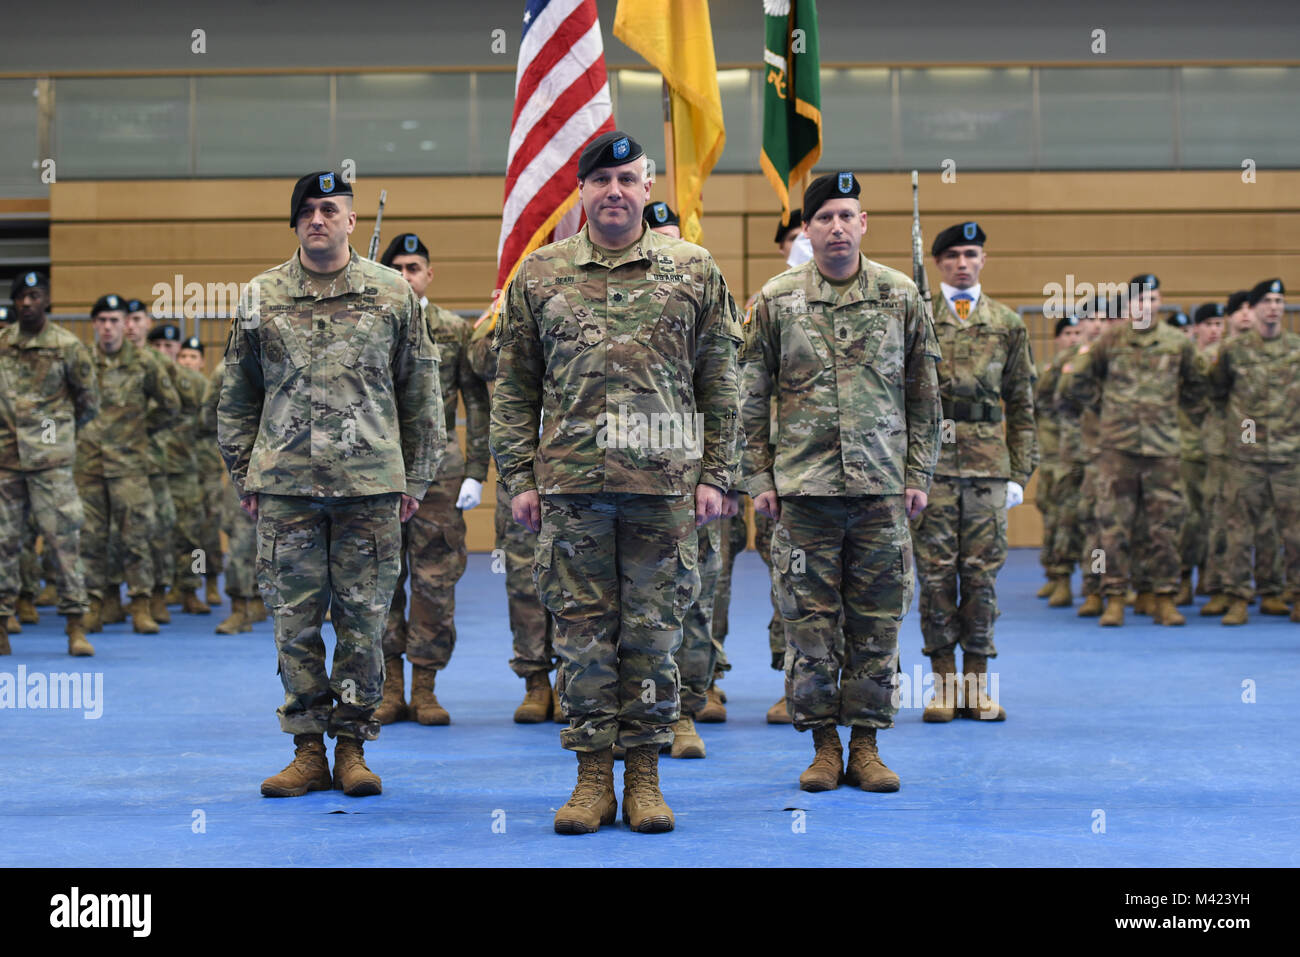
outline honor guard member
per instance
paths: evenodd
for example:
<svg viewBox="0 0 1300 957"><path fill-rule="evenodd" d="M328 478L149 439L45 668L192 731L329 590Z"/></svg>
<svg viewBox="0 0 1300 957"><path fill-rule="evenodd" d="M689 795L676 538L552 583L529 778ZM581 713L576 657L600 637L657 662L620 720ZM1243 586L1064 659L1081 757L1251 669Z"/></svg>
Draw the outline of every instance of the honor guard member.
<svg viewBox="0 0 1300 957"><path fill-rule="evenodd" d="M194 454L200 490L200 515L199 536L205 559L206 586L204 600L209 606L217 605L221 601L218 580L224 569L220 537L222 503L225 497L223 479L225 470L216 441L215 416L211 419L210 428L204 424L201 409ZM204 366L204 345L198 336L192 336L183 341L176 360L181 367L192 370L204 377L204 401L206 401L212 377L206 374ZM219 376L222 364L218 362L214 375Z"/></svg>
<svg viewBox="0 0 1300 957"><path fill-rule="evenodd" d="M1048 581L1037 593L1038 598L1049 598L1049 607L1068 607L1072 603L1069 569L1063 573L1053 571L1053 545L1061 513L1058 484L1062 478L1062 465L1059 452L1060 426L1052 398L1063 364L1082 340L1083 328L1078 317L1071 315L1058 319L1054 329L1055 353L1035 385L1034 398L1040 460L1035 504L1042 518L1043 529L1040 559Z"/></svg>
<svg viewBox="0 0 1300 957"><path fill-rule="evenodd" d="M1285 580L1294 587L1300 580L1300 369L1295 362L1300 352L1300 336L1284 330L1285 288L1281 279L1263 280L1249 291L1249 304L1255 315L1255 328L1226 342L1208 372L1214 397L1224 404L1225 447L1229 465L1223 494L1227 545L1222 574L1230 605L1221 620L1224 625L1245 625L1251 593L1250 556L1252 546L1258 548L1260 524L1271 517L1282 534L1285 557ZM1280 595L1261 596L1261 611L1266 614L1278 614L1263 605L1270 597L1275 604L1286 605ZM1291 622L1300 622L1300 600L1289 611Z"/></svg>
<svg viewBox="0 0 1300 957"><path fill-rule="evenodd" d="M637 832L671 831L675 820L658 787L658 754L670 745L679 712L678 673L673 657L682 640L683 620L699 589L696 528L718 517L735 463L737 416L736 347L741 338L722 275L706 249L647 230L641 217L652 185L642 147L624 132L615 131L593 138L578 159L578 190L588 223L575 236L541 248L524 260L509 286L497 330L499 373L492 408L491 448L516 520L539 532L535 567L539 594L556 621L555 646L561 660L560 695L570 726L560 733L563 747L578 752L578 785L553 822L557 833L588 833L612 821L616 810L612 769L614 744L625 747L623 820Z"/></svg>
<svg viewBox="0 0 1300 957"><path fill-rule="evenodd" d="M775 520L770 553L785 630L787 692L796 731L812 731L816 756L799 781L808 792L835 789L842 780L868 791L898 791L900 778L880 760L876 730L892 727L898 704L898 630L913 594L913 560L907 522L923 510L939 450L940 406L936 365L941 356L928 312L913 282L900 272L868 260L858 249L868 221L859 204L860 184L850 171L818 177L804 193L803 218L815 258L767 281L746 321L750 325L742 361L742 419L746 435L741 471L757 510ZM852 727L846 774L838 724Z"/></svg>
<svg viewBox="0 0 1300 957"><path fill-rule="evenodd" d="M282 731L294 735L295 759L285 770L261 783L264 796L289 797L332 786L323 735L337 737L332 784L351 797L381 793L381 779L366 767L362 745L381 731L373 713L383 697L383 627L400 569L401 525L415 513L443 457L446 438L437 353L413 290L394 271L359 256L347 241L356 224L351 185L335 172L323 171L302 176L292 192L289 223L300 244L290 260L254 277L229 330L218 415L220 449L244 509L257 519L259 586L271 610L285 699L278 711ZM337 638L332 669L327 673L321 627L328 608Z"/></svg>
<svg viewBox="0 0 1300 957"><path fill-rule="evenodd" d="M381 725L411 717L423 725L448 725L451 718L435 697L435 675L448 664L456 642L455 613L455 588L467 565L466 528L463 512L479 505L488 463L489 404L486 383L470 369L467 351L471 327L464 319L430 302L425 294L433 276L427 247L414 232L396 235L380 259L383 264L401 272L419 299L429 333L438 348L440 381L447 442L443 463L414 516L403 527L402 564L382 640L385 663L384 699L374 715ZM466 410L466 451L462 453L456 434L456 413L463 398ZM405 701L403 653L412 663L412 690L409 711ZM410 621L405 616L407 568L412 581Z"/></svg>
<svg viewBox="0 0 1300 957"><path fill-rule="evenodd" d="M148 476L154 460L153 437L171 426L181 411L181 399L166 368L152 350L138 347L125 336L126 302L114 293L100 297L90 310L97 344L92 354L100 395L99 415L77 434L76 481L85 512L82 547L90 605L86 630L99 632L105 593L118 587L110 565L110 528L114 529L130 602L129 613L135 633L154 634L160 630L152 614L156 566L153 543L156 526L154 488Z"/></svg>
<svg viewBox="0 0 1300 957"><path fill-rule="evenodd" d="M1195 345L1185 336L1159 320L1158 300L1148 284L1129 297L1126 323L1114 323L1093 347L1087 367L1071 385L1070 400L1078 403L1100 394L1100 444L1098 501L1107 505L1099 514L1105 567L1101 582L1106 605L1099 622L1104 626L1123 625L1125 597L1133 569L1140 564L1149 576L1153 598L1152 617L1157 625L1183 625L1185 620L1174 605L1179 573L1179 535L1185 511L1179 460L1178 407L1186 409L1195 425L1201 421L1206 384L1197 362ZM1146 536L1140 537L1135 528L1141 515L1145 520Z"/></svg>
<svg viewBox="0 0 1300 957"><path fill-rule="evenodd" d="M79 537L85 516L74 478L77 432L98 414L98 390L91 356L76 336L49 323L50 285L46 275L31 270L16 277L10 292L16 321L0 331L0 655L11 654L6 623L14 611L14 597L18 590L20 552L29 518L33 518L56 567L59 614L65 616L69 655L92 656L95 650L86 639L84 614L89 610Z"/></svg>

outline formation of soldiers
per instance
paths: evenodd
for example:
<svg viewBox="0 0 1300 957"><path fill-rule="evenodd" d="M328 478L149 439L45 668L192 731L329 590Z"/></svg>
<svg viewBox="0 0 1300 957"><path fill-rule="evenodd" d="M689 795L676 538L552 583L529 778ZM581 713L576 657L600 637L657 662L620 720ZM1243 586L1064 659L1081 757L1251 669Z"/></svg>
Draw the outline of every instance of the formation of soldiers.
<svg viewBox="0 0 1300 957"><path fill-rule="evenodd" d="M771 571L770 661L785 683L766 720L811 732L814 754L800 787L898 791L877 739L899 710L898 627L919 590L923 646L936 684L924 721L1006 720L988 675L998 608L994 579L1007 558L1007 519L1038 466L1049 605L1070 606L1073 567L1083 567L1084 614L1122 625L1127 592L1160 624L1181 624L1196 572L1210 612L1242 624L1253 593L1265 613L1298 615L1282 599L1300 566L1300 383L1291 363L1300 340L1280 328L1285 292L1279 279L1163 323L1156 277L1137 277L1132 298L1096 302L1057 323L1057 353L1039 376L1018 314L981 291L987 233L969 220L940 232L930 249L941 295L860 253L866 222L857 177L845 171L815 179L775 241L795 265L765 283L741 312L707 249L681 241L673 210L649 200L652 183L641 145L621 130L595 138L582 153L578 180L586 224L577 235L535 251L473 327L427 300L432 256L418 234L399 234L377 263L354 252L351 185L329 170L303 176L290 199L295 255L251 281L216 367L204 377L202 344L115 294L95 302L93 347L48 323L49 280L33 271L15 282L13 324L0 333L0 654L34 608L36 535L74 656L94 653L85 636L129 615L136 632L157 633L173 597L184 613L208 614L223 573L232 613L216 630L235 635L270 615L285 697L276 714L296 747L291 764L262 783L263 795L284 798L334 786L355 797L383 790L363 751L388 722L451 723L434 687L456 646L454 589L467 564L464 511L480 504L490 453L498 472L495 560L504 564L515 673L526 685L514 721L561 723L561 745L577 754L577 784L553 823L558 833L589 833L615 820L614 761L624 761L623 820L638 832L671 831L675 819L658 785L658 756L705 757L696 722L726 721L725 654L732 569L748 538L743 495L751 496L757 547ZM327 665L321 627L330 619L338 639ZM459 405L465 408L465 449L454 432ZM850 727L847 764L838 727ZM332 770L324 736L337 739Z"/></svg>

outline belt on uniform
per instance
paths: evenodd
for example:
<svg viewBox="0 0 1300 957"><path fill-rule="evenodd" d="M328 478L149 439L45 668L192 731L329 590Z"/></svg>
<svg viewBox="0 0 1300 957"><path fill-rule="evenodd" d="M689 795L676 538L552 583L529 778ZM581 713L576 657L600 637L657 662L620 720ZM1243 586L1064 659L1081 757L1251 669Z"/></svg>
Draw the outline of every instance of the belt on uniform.
<svg viewBox="0 0 1300 957"><path fill-rule="evenodd" d="M960 400L943 400L942 404L944 417L956 421L979 422L987 422L994 423L1002 421L1003 411L1001 404L991 403L971 402Z"/></svg>

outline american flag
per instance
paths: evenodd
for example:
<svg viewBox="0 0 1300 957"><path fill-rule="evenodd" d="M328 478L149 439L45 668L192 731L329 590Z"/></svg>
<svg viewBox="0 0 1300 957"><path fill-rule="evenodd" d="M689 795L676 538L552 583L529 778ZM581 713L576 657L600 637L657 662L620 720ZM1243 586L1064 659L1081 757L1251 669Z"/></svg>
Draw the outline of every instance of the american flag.
<svg viewBox="0 0 1300 957"><path fill-rule="evenodd" d="M525 257L543 244L574 234L581 226L581 211L577 190L577 163L582 149L595 135L615 129L595 0L527 0L516 77L514 112L509 142L502 229L499 241L497 287L504 289Z"/></svg>

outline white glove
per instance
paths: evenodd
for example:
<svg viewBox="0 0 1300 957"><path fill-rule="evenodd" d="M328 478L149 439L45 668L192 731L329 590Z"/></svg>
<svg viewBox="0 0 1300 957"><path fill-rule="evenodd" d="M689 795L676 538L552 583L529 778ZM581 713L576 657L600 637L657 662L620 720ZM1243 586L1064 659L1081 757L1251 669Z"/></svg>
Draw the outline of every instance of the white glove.
<svg viewBox="0 0 1300 957"><path fill-rule="evenodd" d="M813 251L810 240L806 234L801 233L794 241L787 259L788 266L793 267L800 265L814 258Z"/></svg>
<svg viewBox="0 0 1300 957"><path fill-rule="evenodd" d="M467 510L475 508L481 503L482 485L480 481L468 477L463 480L456 503L458 509Z"/></svg>
<svg viewBox="0 0 1300 957"><path fill-rule="evenodd" d="M1006 492L1006 507L1008 510L1023 503L1024 499L1024 490L1021 485L1013 481L1008 481Z"/></svg>

